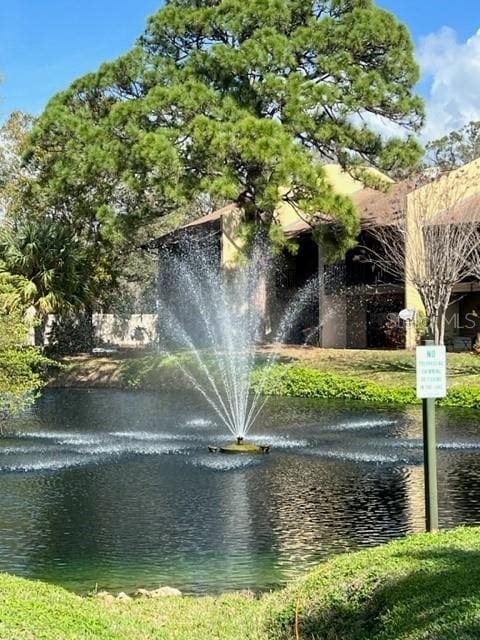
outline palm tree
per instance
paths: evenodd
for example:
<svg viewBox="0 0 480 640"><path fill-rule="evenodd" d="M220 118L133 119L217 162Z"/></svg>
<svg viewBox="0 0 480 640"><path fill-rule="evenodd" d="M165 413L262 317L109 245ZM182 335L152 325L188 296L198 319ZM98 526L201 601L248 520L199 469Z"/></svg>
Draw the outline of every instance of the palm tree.
<svg viewBox="0 0 480 640"><path fill-rule="evenodd" d="M76 234L67 226L47 220L26 220L24 221L6 221L0 229L0 275L8 279L14 286L11 294L4 297L4 306L10 310L25 310L31 307L39 322L42 337L47 314L67 315L75 311L89 308L94 300L93 270L84 247Z"/></svg>

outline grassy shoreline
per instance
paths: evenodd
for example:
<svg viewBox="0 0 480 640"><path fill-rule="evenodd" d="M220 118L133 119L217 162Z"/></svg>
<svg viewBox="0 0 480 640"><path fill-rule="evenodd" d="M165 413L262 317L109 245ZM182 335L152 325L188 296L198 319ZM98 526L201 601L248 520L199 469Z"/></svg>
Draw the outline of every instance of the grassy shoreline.
<svg viewBox="0 0 480 640"><path fill-rule="evenodd" d="M82 598L55 586L0 574L0 640L295 640L316 640L323 638L330 640L477 640L480 634L480 528L465 528L438 534L420 534L367 550L334 557L282 590L256 598L243 594L233 594L216 597L177 597L123 601L106 601L99 598Z"/></svg>
<svg viewBox="0 0 480 640"><path fill-rule="evenodd" d="M258 367L252 379L252 387L267 395L290 397L322 398L326 400L360 401L366 403L393 405L405 405L417 403L415 392L415 354L408 351L375 351L331 350L285 346L280 353L279 362L265 378L262 373L262 364L269 353L268 348L258 349ZM49 382L51 387L70 387L142 389L180 389L183 383L173 359L150 354L126 352L104 356L78 356L65 359L65 370ZM457 354L448 354L449 396L441 402L444 406L471 409L480 409L480 357L469 353Z"/></svg>
<svg viewBox="0 0 480 640"><path fill-rule="evenodd" d="M279 591L257 597L241 594L226 594L216 597L179 597L122 601L80 597L55 586L0 575L0 640L320 640L477 640L480 636L480 528L463 528L435 535L416 535L376 548L334 557ZM398 403L413 402L414 354L403 352L323 352L316 350L286 349L269 379L262 379L260 367L252 384L268 384L270 394L377 402ZM107 357L82 356L66 360L67 369L52 382L52 386L150 389L179 387L177 369L170 361L146 354L113 354ZM452 354L449 358L451 396L480 409L480 361L475 356Z"/></svg>

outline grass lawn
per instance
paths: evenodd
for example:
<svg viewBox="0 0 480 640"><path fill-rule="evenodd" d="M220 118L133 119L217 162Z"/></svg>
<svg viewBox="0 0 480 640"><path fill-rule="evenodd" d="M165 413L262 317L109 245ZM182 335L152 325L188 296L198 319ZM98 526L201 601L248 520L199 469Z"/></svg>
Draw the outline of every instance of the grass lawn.
<svg viewBox="0 0 480 640"><path fill-rule="evenodd" d="M258 600L238 595L234 595L217 598L192 598L186 597L107 602L96 598L81 598L60 588L38 582L31 582L2 574L0 578L0 640L161 640L212 640L216 639L235 640L239 639L252 640L260 638L257 631L260 625L258 620L259 606Z"/></svg>
<svg viewBox="0 0 480 640"><path fill-rule="evenodd" d="M307 640L472 640L480 638L480 529L460 529L447 533L415 536L367 551L337 557L319 567L275 597L267 617L269 637L276 640L299 638Z"/></svg>
<svg viewBox="0 0 480 640"><path fill-rule="evenodd" d="M97 598L81 598L59 588L4 575L0 576L0 640L323 640L478 640L480 636L480 529L466 528L435 535L419 535L366 551L335 557L284 589L257 599L236 594L213 598L170 598L109 603Z"/></svg>
<svg viewBox="0 0 480 640"><path fill-rule="evenodd" d="M305 347L287 346L282 349L282 360L296 364L314 368L326 373L337 373L352 377L358 377L388 386L415 385L415 352L403 350L388 351L384 350L355 350L323 349L312 347ZM449 386L473 385L480 387L480 357L471 353L447 353Z"/></svg>
<svg viewBox="0 0 480 640"><path fill-rule="evenodd" d="M373 404L406 405L418 402L415 392L415 354L408 351L332 350L307 347L284 346L280 352L278 364L271 369L262 368L270 353L269 347L258 348L257 367L251 379L252 388L266 395L280 396L321 398L325 400L356 401ZM51 386L68 387L93 387L176 390L190 387L191 383L181 374L174 360L180 357L190 370L198 366L192 355L187 352L168 357L142 352L122 352L104 356L78 356L65 359L63 371L51 382ZM448 368L449 388L448 397L440 402L443 406L479 410L480 406L480 357L470 353L448 354ZM203 358L212 357L208 352L204 352ZM215 372L215 359L210 362Z"/></svg>
<svg viewBox="0 0 480 640"><path fill-rule="evenodd" d="M324 349L308 347L284 346L280 353L280 361L314 368L326 373L336 373L372 381L389 386L415 385L415 354L410 351L358 350ZM66 358L64 362L68 369L51 383L55 386L82 386L127 387L139 372L145 371L145 381L148 382L149 368L152 372L155 368L151 362L157 357L147 355L143 352L121 352L105 356L91 356L83 355ZM471 353L448 353L448 374L450 387L469 385L480 387L480 357ZM269 352L269 348L259 349L260 362ZM164 367L165 373L170 367Z"/></svg>

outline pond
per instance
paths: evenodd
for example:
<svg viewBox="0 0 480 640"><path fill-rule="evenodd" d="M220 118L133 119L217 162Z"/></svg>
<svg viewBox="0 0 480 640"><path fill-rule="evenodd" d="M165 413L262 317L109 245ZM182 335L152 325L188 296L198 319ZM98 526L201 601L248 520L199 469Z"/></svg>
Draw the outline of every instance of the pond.
<svg viewBox="0 0 480 640"><path fill-rule="evenodd" d="M393 410L325 405L317 401L271 399L254 434L254 441L273 445L271 455L243 457L208 453L207 445L230 441L196 396L107 390L48 390L29 413L12 423L16 434L0 441L0 571L61 584L80 593L96 587L124 591L169 584L191 593L214 593L227 590L275 588L333 553L375 545L423 528L423 478L420 409ZM440 519L442 527L480 522L480 432L476 415L439 412L439 469Z"/></svg>

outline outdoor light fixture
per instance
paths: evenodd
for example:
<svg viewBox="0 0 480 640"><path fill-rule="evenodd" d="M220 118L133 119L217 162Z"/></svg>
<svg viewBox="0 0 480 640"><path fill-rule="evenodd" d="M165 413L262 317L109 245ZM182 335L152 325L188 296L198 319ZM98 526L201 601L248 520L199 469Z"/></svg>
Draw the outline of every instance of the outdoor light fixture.
<svg viewBox="0 0 480 640"><path fill-rule="evenodd" d="M398 313L399 317L402 321L408 322L409 320L410 322L415 320L417 312L415 309L404 309Z"/></svg>

